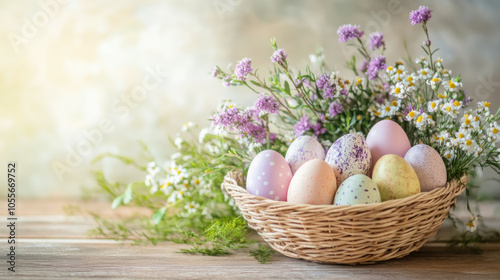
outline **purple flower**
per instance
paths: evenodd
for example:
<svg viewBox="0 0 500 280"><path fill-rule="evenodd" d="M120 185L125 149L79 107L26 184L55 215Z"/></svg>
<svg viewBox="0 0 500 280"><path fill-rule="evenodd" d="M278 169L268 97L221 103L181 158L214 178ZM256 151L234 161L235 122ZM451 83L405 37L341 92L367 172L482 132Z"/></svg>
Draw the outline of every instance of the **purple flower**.
<svg viewBox="0 0 500 280"><path fill-rule="evenodd" d="M360 38L364 33L364 31L359 30L360 26L359 25L355 25L347 24L349 25L344 25L339 27L337 31L337 33L339 36L339 42L342 43L355 38Z"/></svg>
<svg viewBox="0 0 500 280"><path fill-rule="evenodd" d="M217 77L219 72L218 73L218 69L215 65L214 68L212 72L212 77L215 78Z"/></svg>
<svg viewBox="0 0 500 280"><path fill-rule="evenodd" d="M256 107L257 113L257 114L263 111L269 113L273 114L278 113L279 109L279 103L275 98L271 96L267 96L263 93L261 93L259 97L255 103L254 104L255 109Z"/></svg>
<svg viewBox="0 0 500 280"><path fill-rule="evenodd" d="M230 86L231 79L230 76L226 75L223 79L223 83L222 81L223 86L228 87Z"/></svg>
<svg viewBox="0 0 500 280"><path fill-rule="evenodd" d="M387 67L386 63L385 65L386 59L384 56L380 55L371 60L368 65L367 70L367 76L368 74L370 80L372 80L376 78L378 74L378 71L388 68Z"/></svg>
<svg viewBox="0 0 500 280"><path fill-rule="evenodd" d="M418 10L411 11L410 14L409 18L411 22L412 25L415 25L424 22L424 23L428 21L431 17L431 14L432 10L425 6L420 6Z"/></svg>
<svg viewBox="0 0 500 280"><path fill-rule="evenodd" d="M305 115L301 117L301 118L295 125L293 129L296 137L302 136L303 134L311 128L311 124L309 122L309 117L308 119L307 115Z"/></svg>
<svg viewBox="0 0 500 280"><path fill-rule="evenodd" d="M334 101L329 106L328 110L331 116L334 117L339 114L343 113L344 111L344 109L342 105Z"/></svg>
<svg viewBox="0 0 500 280"><path fill-rule="evenodd" d="M385 47L385 43L384 41L383 34L379 32L375 32L369 35L371 36L369 37L370 41L370 48L371 50L375 50L381 47Z"/></svg>
<svg viewBox="0 0 500 280"><path fill-rule="evenodd" d="M326 132L326 128L322 127L322 124L319 122L314 125L311 125L311 127L313 130L314 135L317 136Z"/></svg>
<svg viewBox="0 0 500 280"><path fill-rule="evenodd" d="M282 64L287 57L286 53L285 53L284 49L277 49L273 54L271 57L272 62Z"/></svg>
<svg viewBox="0 0 500 280"><path fill-rule="evenodd" d="M251 59L247 58L242 58L244 59L240 60L236 66L235 71L234 70L236 77L237 75L237 79L241 81L245 81L248 74L254 70L251 67Z"/></svg>
<svg viewBox="0 0 500 280"><path fill-rule="evenodd" d="M334 96L335 89L334 85L330 83L330 76L327 74L322 74L324 75L320 75L316 81L316 85L320 91L323 91L323 97L326 99L335 97Z"/></svg>
<svg viewBox="0 0 500 280"><path fill-rule="evenodd" d="M407 115L407 114L415 109L410 103L404 111L403 110L403 115Z"/></svg>

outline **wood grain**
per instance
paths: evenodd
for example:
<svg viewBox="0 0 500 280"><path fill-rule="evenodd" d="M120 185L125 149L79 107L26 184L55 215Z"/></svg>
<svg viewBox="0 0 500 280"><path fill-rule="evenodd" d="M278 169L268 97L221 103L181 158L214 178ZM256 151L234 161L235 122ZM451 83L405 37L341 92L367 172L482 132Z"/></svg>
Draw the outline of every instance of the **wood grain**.
<svg viewBox="0 0 500 280"><path fill-rule="evenodd" d="M16 273L7 272L7 265L4 260L0 266L0 279L182 279L376 279L500 279L500 243L483 245L484 253L479 255L447 247L443 242L428 242L422 249L403 258L370 265L349 266L320 264L291 258L276 254L271 264L260 264L248 254L248 249L235 250L232 255L216 257L175 253L182 248L190 247L166 242L156 246L148 245L139 246L102 239L89 239L86 232L95 226L92 219L82 214L71 216L64 215L62 209L68 202L53 203L44 210L43 203L31 203L39 209L26 211L19 217L18 236L16 254ZM93 210L108 209L109 204L105 203L92 204ZM499 230L499 218L490 217L489 222ZM2 254L8 249L5 242L0 248ZM443 239L442 228L438 236ZM112 216L119 213L109 213L102 211Z"/></svg>

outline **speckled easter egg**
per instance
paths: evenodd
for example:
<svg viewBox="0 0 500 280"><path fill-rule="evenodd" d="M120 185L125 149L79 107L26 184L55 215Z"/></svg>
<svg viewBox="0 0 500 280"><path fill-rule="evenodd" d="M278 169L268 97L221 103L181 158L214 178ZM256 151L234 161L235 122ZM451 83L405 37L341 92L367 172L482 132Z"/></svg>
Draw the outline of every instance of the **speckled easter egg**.
<svg viewBox="0 0 500 280"><path fill-rule="evenodd" d="M304 135L297 138L292 142L288 149L286 154L285 159L289 165L293 175L297 171L299 167L303 165L306 162L313 159L320 159L324 160L325 156L325 151L321 144L313 137Z"/></svg>
<svg viewBox="0 0 500 280"><path fill-rule="evenodd" d="M371 154L365 139L360 135L356 133L351 133L343 136L336 140L329 149L325 159L327 163L331 166L335 173L338 186L346 179L355 174L368 174L371 168Z"/></svg>
<svg viewBox="0 0 500 280"><path fill-rule="evenodd" d="M438 152L433 148L425 144L419 144L412 147L406 154L404 158L413 168L419 180L422 193L423 192L431 191L436 188L443 187L446 185L447 177L446 166Z"/></svg>
<svg viewBox="0 0 500 280"><path fill-rule="evenodd" d="M252 161L248 170L246 182L246 189L250 194L267 198L279 201L286 201L289 184L292 177L291 171L283 156L277 152L272 150L264 150L257 155Z"/></svg>
<svg viewBox="0 0 500 280"><path fill-rule="evenodd" d="M331 205L337 188L335 175L332 169L324 160L318 159L314 159L309 161L308 161L299 168L291 180L287 197L288 202L300 204Z"/></svg>
<svg viewBox="0 0 500 280"><path fill-rule="evenodd" d="M381 198L379 190L377 186L368 176L361 174L357 174L348 178L342 183L338 189L334 198L334 205L351 205L366 204L377 203L381 202Z"/></svg>
<svg viewBox="0 0 500 280"><path fill-rule="evenodd" d="M416 194L420 192L420 184L417 175L410 164L401 157L393 154L389 154L381 157L375 165L373 170L372 179L379 189L382 201L403 198Z"/></svg>
<svg viewBox="0 0 500 280"><path fill-rule="evenodd" d="M372 158L372 167L374 167L377 161L383 156L389 154L395 154L403 158L407 152L412 147L405 132L399 124L391 120L383 120L376 123L370 130L366 138L366 142L370 150Z"/></svg>

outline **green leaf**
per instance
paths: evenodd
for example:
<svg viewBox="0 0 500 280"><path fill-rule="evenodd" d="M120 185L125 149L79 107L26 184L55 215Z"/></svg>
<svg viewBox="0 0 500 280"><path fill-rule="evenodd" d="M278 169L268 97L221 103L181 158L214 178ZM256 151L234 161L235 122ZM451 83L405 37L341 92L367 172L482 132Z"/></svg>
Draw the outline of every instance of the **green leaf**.
<svg viewBox="0 0 500 280"><path fill-rule="evenodd" d="M251 80L249 81L256 86L261 87L261 84L255 81Z"/></svg>
<svg viewBox="0 0 500 280"><path fill-rule="evenodd" d="M166 210L168 208L164 207L154 213L152 218L155 225L157 225L162 221L164 216L165 216Z"/></svg>
<svg viewBox="0 0 500 280"><path fill-rule="evenodd" d="M122 202L124 198L124 194L123 194L119 196L114 199L112 203L112 209L116 209Z"/></svg>
<svg viewBox="0 0 500 280"><path fill-rule="evenodd" d="M290 96L291 96L290 89L290 87L288 81L285 81L284 84L285 88L284 89L285 93L289 95Z"/></svg>
<svg viewBox="0 0 500 280"><path fill-rule="evenodd" d="M124 204L128 204L132 199L132 187L133 183L129 183L131 184L128 184L127 188L124 194L123 195L123 202Z"/></svg>

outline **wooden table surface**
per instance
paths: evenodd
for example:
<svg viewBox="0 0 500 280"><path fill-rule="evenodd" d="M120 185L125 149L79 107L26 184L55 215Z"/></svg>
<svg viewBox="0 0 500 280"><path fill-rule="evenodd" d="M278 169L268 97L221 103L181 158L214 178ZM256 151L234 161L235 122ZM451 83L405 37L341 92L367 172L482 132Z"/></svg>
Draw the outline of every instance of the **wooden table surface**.
<svg viewBox="0 0 500 280"><path fill-rule="evenodd" d="M85 209L98 210L105 215L114 215L108 203L100 202L71 202L59 200L50 202L33 200L19 202L17 218L16 269L15 274L9 271L4 257L9 245L4 241L1 247L2 257L0 279L185 279L360 279L500 279L500 243L491 243L482 246L484 253L479 255L458 249L449 248L446 243L438 241L448 234L446 224L437 235L420 250L400 259L392 260L376 264L352 266L319 264L287 257L276 254L270 264L261 264L248 254L248 249L235 250L232 255L216 257L180 254L175 251L189 246L170 243L162 243L158 245L134 245L103 239L90 239L86 233L96 225L90 217L83 215L64 215L63 207L69 204L80 204ZM498 215L488 223L500 230ZM3 240L6 240L7 230L2 230ZM494 204L492 212L500 211Z"/></svg>

